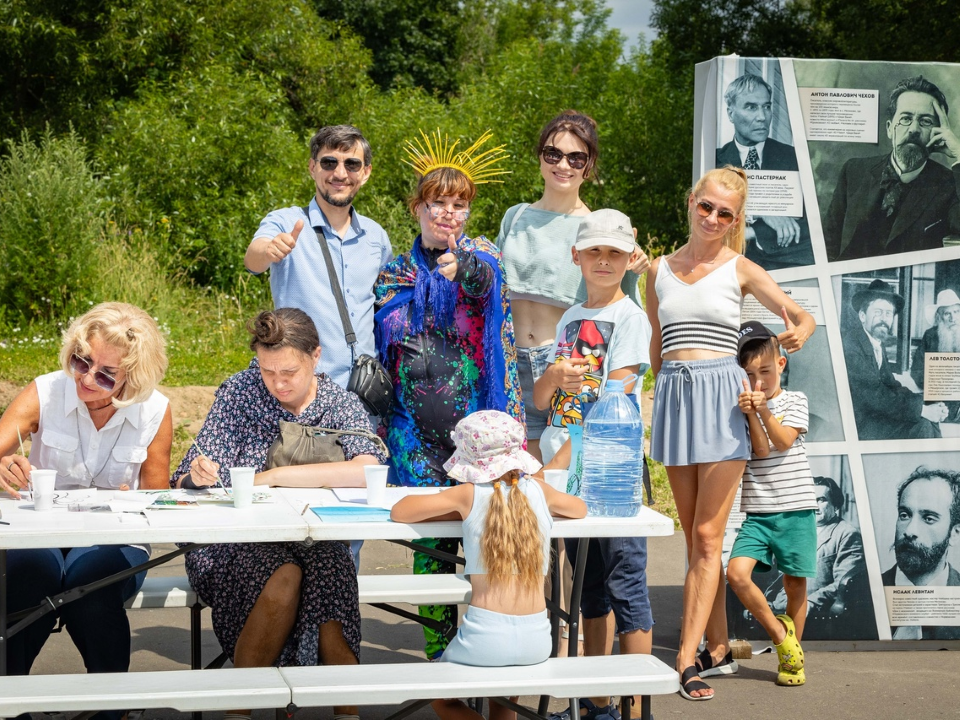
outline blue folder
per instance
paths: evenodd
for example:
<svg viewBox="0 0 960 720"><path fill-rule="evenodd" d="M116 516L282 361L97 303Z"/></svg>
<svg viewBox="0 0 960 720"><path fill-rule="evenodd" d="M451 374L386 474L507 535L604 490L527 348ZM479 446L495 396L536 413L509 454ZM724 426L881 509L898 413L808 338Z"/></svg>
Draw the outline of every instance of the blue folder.
<svg viewBox="0 0 960 720"><path fill-rule="evenodd" d="M385 508L361 506L321 506L310 508L321 520L331 522L377 522L390 520L390 510Z"/></svg>

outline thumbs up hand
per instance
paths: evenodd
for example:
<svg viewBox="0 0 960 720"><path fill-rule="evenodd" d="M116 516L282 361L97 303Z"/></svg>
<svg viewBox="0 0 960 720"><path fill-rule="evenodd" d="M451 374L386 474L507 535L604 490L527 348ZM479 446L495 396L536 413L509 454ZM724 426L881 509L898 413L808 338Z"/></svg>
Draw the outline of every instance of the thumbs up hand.
<svg viewBox="0 0 960 720"><path fill-rule="evenodd" d="M753 390L751 390L748 380L743 379L742 384L744 391L738 396L738 405L744 414L750 414L759 413L762 408L766 406L766 397L763 391L761 382L757 381Z"/></svg>
<svg viewBox="0 0 960 720"><path fill-rule="evenodd" d="M743 413L747 415L754 413L752 398L752 394L747 380L743 378L742 383L744 390L738 397L738 406Z"/></svg>
<svg viewBox="0 0 960 720"><path fill-rule="evenodd" d="M296 244L300 233L304 226L304 222L298 219L290 233L281 233L269 240L267 245L266 252L267 257L271 263L278 262L284 259L294 248Z"/></svg>
<svg viewBox="0 0 960 720"><path fill-rule="evenodd" d="M459 265L455 252L457 249L456 237L452 232L447 239L448 252L440 256L437 261L440 274L449 280L453 281L457 273Z"/></svg>
<svg viewBox="0 0 960 720"><path fill-rule="evenodd" d="M781 316L784 322L785 327L785 331L777 336L778 340L783 348L789 353L799 351L810 335L800 326L795 325L791 320L785 307L781 306Z"/></svg>

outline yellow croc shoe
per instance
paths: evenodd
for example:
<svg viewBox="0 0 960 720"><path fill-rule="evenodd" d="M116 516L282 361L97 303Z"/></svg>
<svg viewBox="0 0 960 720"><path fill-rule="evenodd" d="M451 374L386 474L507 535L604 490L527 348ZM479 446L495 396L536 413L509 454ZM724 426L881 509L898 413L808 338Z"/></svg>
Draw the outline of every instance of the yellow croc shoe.
<svg viewBox="0 0 960 720"><path fill-rule="evenodd" d="M789 616L782 614L775 617L785 625L786 633L783 641L775 646L778 654L780 672L794 672L802 670L804 666L803 652L796 635L796 630L794 622Z"/></svg>
<svg viewBox="0 0 960 720"><path fill-rule="evenodd" d="M776 681L776 685L787 686L799 686L805 684L805 671L802 669L795 671L784 671L781 664Z"/></svg>

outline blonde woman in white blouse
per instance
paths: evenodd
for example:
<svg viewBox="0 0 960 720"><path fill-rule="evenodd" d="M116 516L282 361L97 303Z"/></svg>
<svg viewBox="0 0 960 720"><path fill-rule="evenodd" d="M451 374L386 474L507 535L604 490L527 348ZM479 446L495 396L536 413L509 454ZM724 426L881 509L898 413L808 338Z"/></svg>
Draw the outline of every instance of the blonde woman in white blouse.
<svg viewBox="0 0 960 720"><path fill-rule="evenodd" d="M60 353L61 370L38 377L19 393L0 419L0 489L19 499L21 490L27 490L30 468L57 470L57 490L92 487L117 490L167 488L173 428L169 401L156 388L167 368L164 341L152 317L137 307L121 303L102 303L75 320L65 332ZM88 548L13 550L8 553L8 609L12 612L39 605L42 599L144 563L150 555L146 546L96 546ZM59 613L89 672L121 672L129 669L130 629L122 604L138 590L146 573L141 573L64 605ZM7 665L9 675L26 675L54 625L57 616L51 612L8 640ZM32 439L29 459L20 455L18 435ZM117 720L123 713L115 711L94 715L101 720Z"/></svg>

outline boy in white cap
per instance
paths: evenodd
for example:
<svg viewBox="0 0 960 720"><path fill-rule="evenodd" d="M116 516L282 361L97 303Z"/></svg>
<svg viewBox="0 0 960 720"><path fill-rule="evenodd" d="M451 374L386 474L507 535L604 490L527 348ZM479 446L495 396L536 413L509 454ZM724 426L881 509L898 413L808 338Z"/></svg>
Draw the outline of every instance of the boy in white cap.
<svg viewBox="0 0 960 720"><path fill-rule="evenodd" d="M533 400L538 409L548 409L547 427L541 437L540 449L547 469L570 467L571 453L568 427L581 425L588 410L601 394L608 379L625 379L632 375L642 377L650 365L649 350L651 331L646 315L621 289L621 282L629 266L645 255L636 244L636 230L627 216L613 208L591 212L582 221L572 253L573 262L581 268L588 300L567 310L558 323L554 348L547 371L535 382ZM619 635L621 654L651 653L653 620L646 582L646 538L603 538L584 543L564 541L572 559L578 551L588 552L582 595L582 612L584 619L584 651L586 655L608 655L612 650L614 631ZM608 698L581 698L581 716L590 720L620 720L620 713ZM624 388L639 406L638 382L632 382Z"/></svg>

